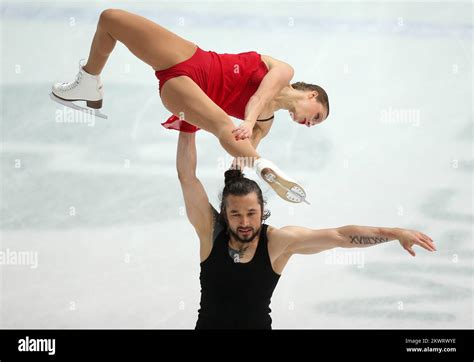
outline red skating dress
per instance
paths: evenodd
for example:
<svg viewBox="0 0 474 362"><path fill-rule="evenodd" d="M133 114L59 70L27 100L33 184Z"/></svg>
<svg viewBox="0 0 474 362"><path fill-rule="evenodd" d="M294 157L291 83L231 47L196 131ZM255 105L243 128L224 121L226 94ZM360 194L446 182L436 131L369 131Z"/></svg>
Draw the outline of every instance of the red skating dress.
<svg viewBox="0 0 474 362"><path fill-rule="evenodd" d="M268 70L259 53L252 51L235 54L220 54L213 51L205 51L198 47L192 57L169 68L154 72L159 81L159 88L160 94L165 81L175 77L185 75L189 77L219 106L229 115L241 119L245 118L245 107L251 96L255 93ZM173 114L167 121L161 124L166 128L192 133L200 129Z"/></svg>

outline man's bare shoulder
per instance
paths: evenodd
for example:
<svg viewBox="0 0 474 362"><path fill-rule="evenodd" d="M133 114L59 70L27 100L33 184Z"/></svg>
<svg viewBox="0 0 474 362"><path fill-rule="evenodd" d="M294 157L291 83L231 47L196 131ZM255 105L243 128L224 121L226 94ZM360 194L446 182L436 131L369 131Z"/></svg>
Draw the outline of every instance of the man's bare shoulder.
<svg viewBox="0 0 474 362"><path fill-rule="evenodd" d="M269 247L275 251L277 255L282 254L288 245L290 236L289 232L283 228L279 228L269 225L268 224L267 231L267 238Z"/></svg>
<svg viewBox="0 0 474 362"><path fill-rule="evenodd" d="M267 237L268 239L272 238L274 240L278 240L282 238L287 238L291 235L291 231L288 227L284 227L280 228L269 225L268 224L267 231Z"/></svg>

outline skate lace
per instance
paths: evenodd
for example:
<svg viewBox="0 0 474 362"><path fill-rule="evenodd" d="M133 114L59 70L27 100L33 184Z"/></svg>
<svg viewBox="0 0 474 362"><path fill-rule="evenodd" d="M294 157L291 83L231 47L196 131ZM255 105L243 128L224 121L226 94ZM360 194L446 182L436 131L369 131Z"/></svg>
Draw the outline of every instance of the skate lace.
<svg viewBox="0 0 474 362"><path fill-rule="evenodd" d="M63 89L66 90L70 90L74 88L79 84L81 79L82 79L82 63L84 59L81 59L79 62L79 71L77 75L76 74L76 78L74 81L67 83L63 83Z"/></svg>

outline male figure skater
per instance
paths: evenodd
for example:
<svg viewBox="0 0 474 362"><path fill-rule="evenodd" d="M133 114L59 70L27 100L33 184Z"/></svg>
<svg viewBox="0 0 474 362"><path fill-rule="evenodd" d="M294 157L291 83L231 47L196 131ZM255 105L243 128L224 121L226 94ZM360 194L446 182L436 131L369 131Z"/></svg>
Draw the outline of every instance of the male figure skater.
<svg viewBox="0 0 474 362"><path fill-rule="evenodd" d="M325 250L340 247L346 248L375 246L393 240L398 240L403 248L414 257L413 245L417 245L431 252L436 250L433 240L421 232L398 228L372 227L351 225L337 228L317 230L298 226L273 227L263 222L270 215L265 209L261 190L255 181L245 178L240 169L232 169L225 172L225 186L222 193L220 212L216 211L209 202L208 197L200 181L196 176L196 160L195 133L187 133L180 131L177 154L177 170L184 198L187 215L200 240L201 281L201 297L199 314L196 329L271 329L270 305L272 294L285 267L293 254L315 254Z"/></svg>

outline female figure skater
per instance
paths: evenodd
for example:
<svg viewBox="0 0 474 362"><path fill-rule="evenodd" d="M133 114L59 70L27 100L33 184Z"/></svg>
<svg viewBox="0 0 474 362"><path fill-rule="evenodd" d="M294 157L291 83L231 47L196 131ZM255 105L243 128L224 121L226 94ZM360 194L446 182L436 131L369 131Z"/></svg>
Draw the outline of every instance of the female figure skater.
<svg viewBox="0 0 474 362"><path fill-rule="evenodd" d="M261 55L253 51L236 54L220 54L205 50L159 25L141 16L119 9L107 9L101 13L96 32L93 39L87 64L79 64L79 72L74 82L53 84L51 95L53 99L74 108L82 109L71 102L76 100L86 101L88 107L98 110L102 107L103 91L100 75L117 41L121 42L137 57L152 67L159 82L159 91L163 105L174 115L161 125L167 128L191 133L203 129L214 134L224 149L238 160L234 165L253 167L259 176L271 186L280 197L291 202L307 202L304 189L269 161L260 157L256 150L258 143L268 132L271 126L274 112L281 109L288 110L293 121L309 127L325 120L329 113L329 104L326 92L318 86L300 82L290 85L294 72L289 64L266 55ZM234 127L229 115L244 120L238 127Z"/></svg>

